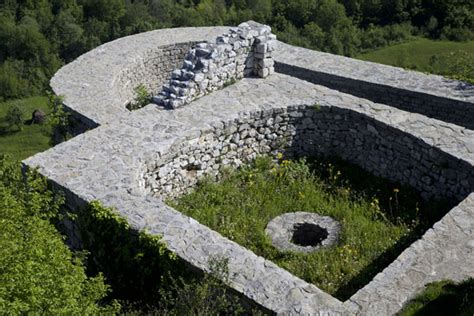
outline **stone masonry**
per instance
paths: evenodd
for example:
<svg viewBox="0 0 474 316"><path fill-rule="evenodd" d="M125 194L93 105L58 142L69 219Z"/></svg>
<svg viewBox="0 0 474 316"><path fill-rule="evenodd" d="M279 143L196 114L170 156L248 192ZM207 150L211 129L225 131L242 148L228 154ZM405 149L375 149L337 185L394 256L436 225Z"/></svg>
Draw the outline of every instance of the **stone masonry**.
<svg viewBox="0 0 474 316"><path fill-rule="evenodd" d="M95 200L115 209L137 230L161 236L169 249L198 269L208 272L210 258L221 257L228 259L229 285L237 292L269 310L282 315L393 315L428 283L442 279L462 280L474 276L474 135L472 128L474 101L472 86L439 77L312 51L278 42L272 56L275 60L277 72L266 78L244 78L231 85L203 96L186 106L169 111L153 104L132 112L125 107L133 96L133 88L138 84L160 87L190 47L202 42L212 42L228 29L223 27L158 30L123 38L100 46L60 69L51 82L54 92L65 96L65 105L74 117L86 123L93 129L24 161L25 166L36 168L58 188L64 191L71 209ZM421 191L426 198L441 196L449 198L456 206L378 275L346 301L342 302L192 219L176 211L163 202L163 196L179 194L193 187L199 177L205 174L218 175L222 166L238 166L262 154L280 153L290 156L309 155L337 156L350 161L377 175L411 185ZM68 232L70 242L80 246L81 237L72 222ZM373 92L381 88L386 102ZM410 94L417 97L403 102ZM359 91L368 91L362 97Z"/></svg>
<svg viewBox="0 0 474 316"><path fill-rule="evenodd" d="M272 34L270 26L262 25L251 21L247 23L243 23L235 28L230 28L229 32L217 37L215 44L205 42L196 44L188 53L185 58L182 67L173 71L169 83L164 85L159 95L153 97L153 102L168 108L176 108L189 103L198 98L246 76L253 75L264 78L274 72L274 63L271 54L276 45L276 36Z"/></svg>

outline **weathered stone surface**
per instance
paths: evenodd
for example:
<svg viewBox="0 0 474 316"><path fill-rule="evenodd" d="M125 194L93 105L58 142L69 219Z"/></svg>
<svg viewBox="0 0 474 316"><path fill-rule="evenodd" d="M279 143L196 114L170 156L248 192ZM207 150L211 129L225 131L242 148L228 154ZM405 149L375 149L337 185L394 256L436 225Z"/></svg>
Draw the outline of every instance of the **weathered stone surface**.
<svg viewBox="0 0 474 316"><path fill-rule="evenodd" d="M269 222L265 230L266 234L270 237L274 246L283 251L290 251L307 253L316 251L323 247L329 247L336 244L338 240L340 230L340 226L338 222L329 216L322 216L315 213L307 212L294 212L292 213L286 213L276 217ZM310 225L308 228L300 232L299 236L294 236L303 225Z"/></svg>
<svg viewBox="0 0 474 316"><path fill-rule="evenodd" d="M223 33L226 28L186 28L154 31L125 38L101 46L61 69L52 81L53 90L66 96L66 103L75 116L98 127L24 161L26 165L34 167L65 191L72 206L95 200L117 209L134 228L161 235L169 248L189 263L203 270L208 270L209 258L222 256L229 258L230 286L252 300L280 314L343 315L387 315L396 313L404 303L430 282L447 278L459 280L474 276L474 171L474 130L387 105L377 103L290 76L277 73L265 79L245 78L235 84L196 100L192 105L167 112L152 104L133 112L126 111L125 105L135 84L143 80L163 84L164 79L142 65L158 63L173 64L171 69L161 65L168 75L175 68L179 55L183 58L191 44ZM199 176L206 174L218 175L218 168L227 165L237 166L262 154L275 154L283 150L289 155L335 155L351 161L375 174L408 184L422 191L425 197L444 196L459 204L407 249L390 265L350 299L343 303L255 254L164 204L161 197L183 193L193 186ZM438 77L404 71L330 55L320 55L325 58L320 66L321 70L333 67L342 74L341 65L351 65L355 68L346 72L347 77L362 76L364 69L372 69L364 77L356 78L358 83L377 81L404 91L413 91L402 79L406 76L418 84L417 92L427 98L442 97L447 102L463 102L472 107L472 100L468 89L458 91L455 84L440 85L443 81ZM314 52L281 44L274 51L277 61L299 66L298 57L309 64L305 75L314 73ZM464 122L474 121L473 115L466 111ZM452 109L440 103L438 107L447 113ZM71 237L74 237L74 225L69 224Z"/></svg>
<svg viewBox="0 0 474 316"><path fill-rule="evenodd" d="M163 86L159 94L152 98L153 102L162 106L173 109L189 103L196 99L223 87L236 80L252 74L264 78L273 73L274 63L270 53L275 49L276 36L271 31L271 27L250 21L241 24L236 28L230 28L228 32L216 38L215 43L209 43L205 42L196 44L186 55L182 68L174 70L171 74L171 79L168 84Z"/></svg>
<svg viewBox="0 0 474 316"><path fill-rule="evenodd" d="M277 42L277 48L273 55L278 72L290 75L364 98L377 102L387 104L408 111L423 114L427 116L474 129L474 86L469 84L435 75L428 75L395 67L373 63L292 46L281 42Z"/></svg>

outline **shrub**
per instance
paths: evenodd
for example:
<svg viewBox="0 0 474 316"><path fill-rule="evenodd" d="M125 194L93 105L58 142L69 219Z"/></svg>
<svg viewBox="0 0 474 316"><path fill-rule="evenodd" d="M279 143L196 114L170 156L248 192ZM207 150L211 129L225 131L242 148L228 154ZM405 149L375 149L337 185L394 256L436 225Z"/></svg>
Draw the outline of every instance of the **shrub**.
<svg viewBox="0 0 474 316"><path fill-rule="evenodd" d="M23 124L23 114L19 106L18 105L14 105L9 108L9 109L6 115L5 119L10 129L16 126L17 130L22 130Z"/></svg>
<svg viewBox="0 0 474 316"><path fill-rule="evenodd" d="M134 100L127 105L127 108L132 111L143 107L147 105L151 102L151 95L143 84L141 84L134 88L135 96Z"/></svg>
<svg viewBox="0 0 474 316"><path fill-rule="evenodd" d="M69 114L64 109L63 100L65 99L61 96L57 96L52 93L48 93L48 107L50 108L51 112L49 116L48 123L52 128L53 131L52 136L52 143L55 144L68 140L71 136L70 132L70 127Z"/></svg>
<svg viewBox="0 0 474 316"><path fill-rule="evenodd" d="M95 314L103 312L113 312L117 310L116 305L102 306L98 303L108 292L108 288L101 274L91 278L86 275L80 256L71 252L63 242L63 238L54 227L51 222L58 214L63 199L48 190L45 179L31 171L27 172L27 179L24 181L19 164L1 156L0 161L0 221L1 225L0 236L0 310L6 314Z"/></svg>

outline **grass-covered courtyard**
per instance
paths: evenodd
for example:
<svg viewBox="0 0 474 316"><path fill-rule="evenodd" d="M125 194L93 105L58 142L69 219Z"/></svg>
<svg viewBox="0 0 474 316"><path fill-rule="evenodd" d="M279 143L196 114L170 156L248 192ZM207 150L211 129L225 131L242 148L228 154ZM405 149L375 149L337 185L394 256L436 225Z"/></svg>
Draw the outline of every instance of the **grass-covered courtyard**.
<svg viewBox="0 0 474 316"><path fill-rule="evenodd" d="M284 160L280 155L278 161L267 157L259 158L251 165L235 170L226 170L219 182L209 179L203 180L193 192L169 202L175 208L262 256L270 260L299 277L342 299L346 299L369 281L400 254L402 250L415 240L449 208L440 201L435 203L423 202L414 190L371 175L357 167L337 160L329 161ZM337 246L308 254L282 252L273 247L270 239L265 233L265 227L269 221L280 214L299 211L314 212L334 218L343 226Z"/></svg>

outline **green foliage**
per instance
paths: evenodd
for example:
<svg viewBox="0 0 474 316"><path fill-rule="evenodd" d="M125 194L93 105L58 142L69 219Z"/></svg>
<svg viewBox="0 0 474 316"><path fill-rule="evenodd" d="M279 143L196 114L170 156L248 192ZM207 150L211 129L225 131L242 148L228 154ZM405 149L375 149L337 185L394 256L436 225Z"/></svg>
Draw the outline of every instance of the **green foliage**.
<svg viewBox="0 0 474 316"><path fill-rule="evenodd" d="M343 163L312 162L283 160L281 154L277 163L266 157L257 159L253 165L244 167L239 170L228 170L224 172L222 181L218 183L208 179L203 181L193 192L174 201L169 201L175 208L262 256L272 261L299 277L342 299L346 299L389 263L394 260L401 250L417 238L435 221L441 217L440 206L423 202L415 191L372 176L359 168ZM337 246L309 254L282 252L273 247L265 231L266 224L273 218L283 213L298 211L316 212L323 215L331 216L340 222L342 226L341 238Z"/></svg>
<svg viewBox="0 0 474 316"><path fill-rule="evenodd" d="M16 127L17 130L21 131L23 126L23 113L18 105L12 105L6 114L5 119L10 129L14 127Z"/></svg>
<svg viewBox="0 0 474 316"><path fill-rule="evenodd" d="M35 97L25 99L8 101L4 103L0 103L0 153L12 155L11 156L15 159L19 160L24 159L38 152L40 152L50 147L51 130L49 126L45 125L30 124L26 123L21 131L11 131L5 119L8 109L12 106L18 106L25 115L30 114L36 109L39 109L48 114L47 97Z"/></svg>
<svg viewBox="0 0 474 316"><path fill-rule="evenodd" d="M236 315L243 314L244 310L240 303L239 298L230 292L225 284L228 280L228 275L227 260L220 258L215 258L209 262L210 272L199 278L195 278L189 282L182 278L176 279L171 279L171 285L170 290L160 292L163 298L159 308L156 312L161 315L206 315L231 314Z"/></svg>
<svg viewBox="0 0 474 316"><path fill-rule="evenodd" d="M236 78L232 78L234 77L231 78L224 82L223 87L224 88L234 84L237 82Z"/></svg>
<svg viewBox="0 0 474 316"><path fill-rule="evenodd" d="M160 300L160 291L169 281L170 272L175 276L179 276L181 271L185 271L183 263L167 250L159 237L136 231L115 210L101 206L99 202L92 202L89 207L76 214L78 223L81 228L81 235L84 246L91 254L88 264L89 270L95 273L103 272L113 290L113 298L127 301L149 303Z"/></svg>
<svg viewBox="0 0 474 316"><path fill-rule="evenodd" d="M408 302L399 315L402 316L420 316L424 315L435 316L449 315L466 316L474 315L474 279L471 279L458 283L450 281L445 281L435 282L427 285L424 291L412 300Z"/></svg>
<svg viewBox="0 0 474 316"><path fill-rule="evenodd" d="M63 99L65 99L61 96L57 96L52 93L48 93L48 106L50 110L50 114L48 118L48 123L51 127L53 132L52 137L52 142L54 145L67 140L71 137L70 132L70 125L69 116L71 115L64 110Z"/></svg>
<svg viewBox="0 0 474 316"><path fill-rule="evenodd" d="M299 0L295 1L279 0L204 0L183 1L171 0L125 0L75 0L59 1L55 0L27 1L10 0L0 4L0 98L8 99L40 94L47 86L48 80L59 67L98 45L122 36L165 27L220 25L235 25L251 19L271 25L281 40L297 45L334 53L352 56L365 51L404 41L414 34L425 35L431 38L464 41L474 39L474 6L471 1L449 0L444 1L434 0Z"/></svg>
<svg viewBox="0 0 474 316"><path fill-rule="evenodd" d="M135 96L134 100L127 105L128 110L135 110L143 107L151 103L151 95L143 84L141 84L134 88Z"/></svg>
<svg viewBox="0 0 474 316"><path fill-rule="evenodd" d="M47 189L46 180L34 172L28 171L24 181L19 164L1 155L0 160L0 221L1 225L0 236L0 310L6 314L95 314L103 312L113 313L116 309L115 305L101 307L98 303L106 294L108 289L101 274L91 278L86 276L81 259L70 251L63 242L63 237L59 234L51 223L57 216L63 199Z"/></svg>
<svg viewBox="0 0 474 316"><path fill-rule="evenodd" d="M73 215L74 220L81 226L81 235L84 246L90 253L88 268L95 273L100 270L111 285L113 291L108 299L118 299L123 307L121 312L127 315L157 314L162 315L215 315L225 312L235 314L242 310L239 298L230 292L225 284L228 275L226 259L218 258L210 262L211 274L206 273L202 276L195 275L186 268L186 264L165 248L160 237L137 231L132 228L125 219L112 209L104 207L98 202L91 202L87 209Z"/></svg>
<svg viewBox="0 0 474 316"><path fill-rule="evenodd" d="M474 41L465 42L459 43L443 41L434 41L426 39L418 38L403 44L396 45L358 56L358 58L365 60L392 65L400 67L438 74L456 79L474 83L474 63L472 63L472 56L474 53Z"/></svg>

